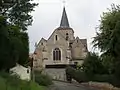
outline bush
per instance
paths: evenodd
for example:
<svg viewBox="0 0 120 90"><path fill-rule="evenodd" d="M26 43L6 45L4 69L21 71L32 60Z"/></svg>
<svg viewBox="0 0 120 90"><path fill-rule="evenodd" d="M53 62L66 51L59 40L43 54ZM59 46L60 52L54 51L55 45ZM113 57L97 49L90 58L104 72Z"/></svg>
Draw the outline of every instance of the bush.
<svg viewBox="0 0 120 90"><path fill-rule="evenodd" d="M72 80L72 78L79 82L79 83L82 82L87 82L88 80L88 79L85 73L79 70L75 70L74 68L68 67L66 69L66 73L67 77L66 75L67 79L69 76Z"/></svg>
<svg viewBox="0 0 120 90"><path fill-rule="evenodd" d="M8 73L2 72L0 72L0 90L45 90L45 88L44 87L37 84L31 81L27 81L21 80L17 77L13 75L14 76L10 76Z"/></svg>
<svg viewBox="0 0 120 90"><path fill-rule="evenodd" d="M95 74L105 74L107 71L103 65L102 62L101 58L99 57L100 56L95 53L89 52L87 56L84 61L83 65L82 65L84 72L90 75L91 73L91 76Z"/></svg>
<svg viewBox="0 0 120 90"><path fill-rule="evenodd" d="M66 75L67 75L74 79L78 82L80 83L83 82L95 81L96 82L106 82L118 87L120 87L120 83L119 79L117 79L114 75L104 74L96 74L91 77L91 76L88 75L90 74L87 74L79 70L76 70L70 67L67 67L66 70Z"/></svg>
<svg viewBox="0 0 120 90"><path fill-rule="evenodd" d="M5 79L7 85L8 83L10 86L14 86L19 87L19 85L22 81L22 79L21 81L17 75L9 75L9 74L4 72L0 72L0 76Z"/></svg>
<svg viewBox="0 0 120 90"><path fill-rule="evenodd" d="M88 82L89 80L85 73L78 70L76 70L74 74L74 77L73 78L79 82Z"/></svg>
<svg viewBox="0 0 120 90"><path fill-rule="evenodd" d="M91 81L104 82L106 82L118 87L120 87L120 81L113 75L94 75L94 77Z"/></svg>
<svg viewBox="0 0 120 90"><path fill-rule="evenodd" d="M38 71L35 71L35 82L39 84L40 85L47 86L52 84L52 79L47 75L45 75Z"/></svg>

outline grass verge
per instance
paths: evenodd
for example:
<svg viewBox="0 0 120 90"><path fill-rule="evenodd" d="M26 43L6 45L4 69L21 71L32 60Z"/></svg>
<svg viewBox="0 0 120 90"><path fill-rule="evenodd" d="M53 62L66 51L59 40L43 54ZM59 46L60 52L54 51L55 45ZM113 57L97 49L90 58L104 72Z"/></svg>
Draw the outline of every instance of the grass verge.
<svg viewBox="0 0 120 90"><path fill-rule="evenodd" d="M41 86L36 83L31 81L27 81L21 80L15 76L10 76L10 75L6 73L0 72L0 90L45 90L45 87L43 86Z"/></svg>

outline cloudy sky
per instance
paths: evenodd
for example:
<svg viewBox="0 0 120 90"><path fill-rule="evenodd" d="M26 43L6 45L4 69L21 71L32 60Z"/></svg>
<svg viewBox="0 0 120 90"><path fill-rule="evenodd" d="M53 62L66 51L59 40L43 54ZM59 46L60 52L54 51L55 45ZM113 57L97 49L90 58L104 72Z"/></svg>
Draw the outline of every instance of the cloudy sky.
<svg viewBox="0 0 120 90"><path fill-rule="evenodd" d="M95 27L97 27L99 25L100 15L102 15L102 11L103 12L107 11L107 8L110 8L111 3L120 4L120 0L66 0L66 5L65 3L66 10L70 25L73 28L75 32L75 36L79 36L81 38L87 38L88 42L88 47L91 52L92 48L92 44L91 46L92 37L94 37L96 32ZM39 6L36 7L34 12L32 13L33 19L34 20L32 26L31 25L28 29L29 36L30 48L30 52L33 52L35 47L35 42L39 42L39 41L42 37L46 39L48 39L50 35L51 35L55 28L59 27L60 22L63 9L63 0L36 0L34 1L39 3Z"/></svg>

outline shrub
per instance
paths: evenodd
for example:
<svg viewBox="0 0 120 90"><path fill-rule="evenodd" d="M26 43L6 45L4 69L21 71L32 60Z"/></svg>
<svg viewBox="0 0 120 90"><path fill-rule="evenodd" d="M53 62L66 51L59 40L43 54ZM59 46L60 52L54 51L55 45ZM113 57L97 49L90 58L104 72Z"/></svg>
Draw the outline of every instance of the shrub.
<svg viewBox="0 0 120 90"><path fill-rule="evenodd" d="M107 72L104 66L103 66L101 58L99 57L100 56L95 53L89 52L87 56L84 61L83 65L82 65L84 72L90 75L91 73L91 76L95 74L103 74Z"/></svg>
<svg viewBox="0 0 120 90"><path fill-rule="evenodd" d="M76 70L74 74L74 77L73 78L79 82L87 82L89 80L85 73L78 70Z"/></svg>
<svg viewBox="0 0 120 90"><path fill-rule="evenodd" d="M68 75L72 78L79 82L79 83L84 82L94 81L97 82L106 82L118 87L120 87L120 83L119 79L117 79L114 75L104 74L94 74L91 78L91 76L88 75L90 74L87 74L79 70L76 70L70 67L67 67L66 70L66 75Z"/></svg>
<svg viewBox="0 0 120 90"><path fill-rule="evenodd" d="M52 84L52 79L47 75L45 75L39 72L40 71L35 71L35 82L39 84L40 85L47 86Z"/></svg>
<svg viewBox="0 0 120 90"><path fill-rule="evenodd" d="M13 75L14 76L9 75L9 74L4 72L0 72L0 90L45 90L45 88L44 87L37 84L31 81L27 81L21 80L17 77Z"/></svg>
<svg viewBox="0 0 120 90"><path fill-rule="evenodd" d="M79 70L75 70L75 69L71 67L67 67L66 69L66 73L67 77L70 77L74 79L79 82L87 82L88 80L88 79L85 73Z"/></svg>
<svg viewBox="0 0 120 90"><path fill-rule="evenodd" d="M106 82L118 87L120 87L120 81L113 75L109 75L105 74L107 75L94 75L94 77L91 81L104 82Z"/></svg>

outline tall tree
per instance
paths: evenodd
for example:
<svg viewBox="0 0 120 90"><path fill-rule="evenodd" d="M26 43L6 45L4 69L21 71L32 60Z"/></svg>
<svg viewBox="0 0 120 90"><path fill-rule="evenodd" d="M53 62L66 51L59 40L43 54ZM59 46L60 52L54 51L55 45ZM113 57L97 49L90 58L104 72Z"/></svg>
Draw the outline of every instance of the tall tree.
<svg viewBox="0 0 120 90"><path fill-rule="evenodd" d="M0 70L3 69L7 70L12 67L17 63L22 64L22 65L26 63L24 62L27 62L29 55L29 40L28 35L26 31L28 26L32 24L32 16L30 14L33 10L34 12L34 7L38 5L39 4L33 3L33 0L1 0L0 3L0 43Z"/></svg>
<svg viewBox="0 0 120 90"><path fill-rule="evenodd" d="M109 11L102 14L104 15L101 17L100 23L101 23L98 28L100 30L97 32L97 36L93 38L95 39L94 40L93 42L95 47L97 46L101 51L101 52L105 53L109 55L112 55L114 57L119 57L120 55L119 50L120 52L119 42L120 44L120 7L119 5L115 6L113 3L111 10L110 8Z"/></svg>
<svg viewBox="0 0 120 90"><path fill-rule="evenodd" d="M20 30L23 30L21 31L27 30L27 26L32 24L32 20L33 22L32 17L30 14L33 10L34 12L34 7L38 5L39 4L33 3L33 0L1 0L0 3L0 15L1 15L7 18L8 22L13 25L17 25L18 26Z"/></svg>
<svg viewBox="0 0 120 90"><path fill-rule="evenodd" d="M104 12L102 18L101 16L100 24L98 28L99 32L98 30L97 35L98 36L94 37L94 41L93 42L95 47L98 47L101 51L105 55L112 57L113 60L114 58L114 62L115 66L120 66L120 65L118 65L118 62L120 62L120 46L119 48L120 42L120 5L116 5L112 4L111 7L108 12ZM117 70L117 67L116 68Z"/></svg>

